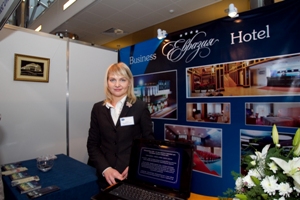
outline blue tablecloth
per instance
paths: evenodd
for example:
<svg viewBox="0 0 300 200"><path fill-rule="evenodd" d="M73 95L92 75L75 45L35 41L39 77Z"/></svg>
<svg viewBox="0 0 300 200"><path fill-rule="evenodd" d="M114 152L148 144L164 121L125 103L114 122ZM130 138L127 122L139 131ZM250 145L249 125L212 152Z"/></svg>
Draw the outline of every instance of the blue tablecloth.
<svg viewBox="0 0 300 200"><path fill-rule="evenodd" d="M39 170L36 165L36 159L29 160L25 161L21 161L21 165L28 168L28 173L33 176L35 175L39 176L42 187L46 187L52 185L56 185L61 189L59 190L40 197L36 200L59 200L63 199L80 200L87 200L91 199L91 197L99 192L97 181L96 171L94 168L87 165L63 154L59 154L54 162L54 166L51 170L47 172L43 172ZM7 176L2 176L4 191L5 199L8 200L27 200L29 199L26 194L21 194L16 188L11 186L11 179Z"/></svg>

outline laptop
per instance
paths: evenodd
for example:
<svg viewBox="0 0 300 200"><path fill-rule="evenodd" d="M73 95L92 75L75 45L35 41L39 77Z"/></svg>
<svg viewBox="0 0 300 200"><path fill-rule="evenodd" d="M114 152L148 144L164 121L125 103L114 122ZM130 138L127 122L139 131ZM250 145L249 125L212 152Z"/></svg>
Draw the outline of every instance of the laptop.
<svg viewBox="0 0 300 200"><path fill-rule="evenodd" d="M193 154L194 146L192 143L186 142L142 139L138 139L133 142L130 159L128 175L127 179L120 181L116 184L107 188L102 192L91 199L120 200L126 200L149 199L153 200L160 199L187 200L190 196L191 180L193 165ZM124 194L123 187L132 190ZM147 197L142 195L151 195Z"/></svg>

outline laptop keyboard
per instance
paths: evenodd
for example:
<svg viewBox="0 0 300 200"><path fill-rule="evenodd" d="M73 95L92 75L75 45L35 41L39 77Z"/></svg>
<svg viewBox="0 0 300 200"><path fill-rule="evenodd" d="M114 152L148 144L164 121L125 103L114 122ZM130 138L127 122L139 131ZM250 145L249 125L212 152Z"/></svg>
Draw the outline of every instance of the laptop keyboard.
<svg viewBox="0 0 300 200"><path fill-rule="evenodd" d="M109 193L125 199L128 200L177 200L178 198L167 196L169 195L160 194L162 193L153 192L136 187L131 185L123 184L118 187L109 192Z"/></svg>

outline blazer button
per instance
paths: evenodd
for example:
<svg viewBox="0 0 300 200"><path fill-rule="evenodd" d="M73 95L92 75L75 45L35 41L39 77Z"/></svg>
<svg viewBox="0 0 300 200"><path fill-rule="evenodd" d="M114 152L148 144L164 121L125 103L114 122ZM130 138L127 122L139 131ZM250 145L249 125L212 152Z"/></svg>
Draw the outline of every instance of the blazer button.
<svg viewBox="0 0 300 200"><path fill-rule="evenodd" d="M115 157L117 157L117 154L115 152Z"/></svg>
<svg viewBox="0 0 300 200"><path fill-rule="evenodd" d="M117 143L118 142L114 141L114 144L117 145Z"/></svg>

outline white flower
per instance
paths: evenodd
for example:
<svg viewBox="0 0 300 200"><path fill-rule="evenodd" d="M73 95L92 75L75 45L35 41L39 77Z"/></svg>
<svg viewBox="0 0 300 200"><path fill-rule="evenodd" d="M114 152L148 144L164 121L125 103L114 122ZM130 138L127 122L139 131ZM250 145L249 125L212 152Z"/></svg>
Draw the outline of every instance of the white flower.
<svg viewBox="0 0 300 200"><path fill-rule="evenodd" d="M276 178L272 175L273 176L267 176L261 181L261 185L264 191L265 192L269 194L270 195L275 195L277 188L278 190L278 186L277 182L278 178Z"/></svg>
<svg viewBox="0 0 300 200"><path fill-rule="evenodd" d="M249 176L253 176L259 179L260 181L262 178L262 174L261 174L259 169L250 169L248 173Z"/></svg>
<svg viewBox="0 0 300 200"><path fill-rule="evenodd" d="M252 166L255 166L256 165L256 161L254 160L250 162Z"/></svg>
<svg viewBox="0 0 300 200"><path fill-rule="evenodd" d="M273 173L277 173L276 172L278 169L277 165L273 162L269 163L268 162L269 169L273 171Z"/></svg>
<svg viewBox="0 0 300 200"><path fill-rule="evenodd" d="M250 155L250 157L254 160L258 159L259 160L264 160L266 157L268 150L270 146L270 144L266 145L262 150L262 152L256 151L255 150L255 155Z"/></svg>
<svg viewBox="0 0 300 200"><path fill-rule="evenodd" d="M291 196L290 195L290 193L294 190L290 187L289 183L280 183L278 188L279 192L279 195L287 197Z"/></svg>
<svg viewBox="0 0 300 200"><path fill-rule="evenodd" d="M242 189L243 185L243 181L241 177L238 177L236 180L235 185L236 185L235 189L239 191Z"/></svg>
<svg viewBox="0 0 300 200"><path fill-rule="evenodd" d="M278 199L272 199L275 200L285 200L285 197L281 197Z"/></svg>
<svg viewBox="0 0 300 200"><path fill-rule="evenodd" d="M284 173L291 177L300 185L300 159L298 156L297 158L293 158L293 160L289 160L287 163L286 161L279 158L273 157L269 158L272 160L283 169Z"/></svg>
<svg viewBox="0 0 300 200"><path fill-rule="evenodd" d="M262 150L262 152L256 151L255 150L255 155L250 155L251 159L257 162L258 162L258 166L262 168L266 167L265 166L265 161L268 151L268 150L270 146L270 144L266 145Z"/></svg>
<svg viewBox="0 0 300 200"><path fill-rule="evenodd" d="M255 185L252 180L250 175L248 174L246 174L248 175L243 178L243 182L246 187L251 188L255 186Z"/></svg>
<svg viewBox="0 0 300 200"><path fill-rule="evenodd" d="M293 189L297 192L298 196L300 192L300 184L298 184L295 180L294 183L294 188Z"/></svg>

